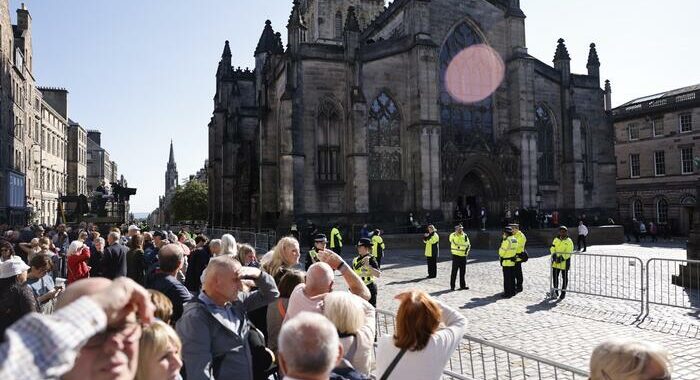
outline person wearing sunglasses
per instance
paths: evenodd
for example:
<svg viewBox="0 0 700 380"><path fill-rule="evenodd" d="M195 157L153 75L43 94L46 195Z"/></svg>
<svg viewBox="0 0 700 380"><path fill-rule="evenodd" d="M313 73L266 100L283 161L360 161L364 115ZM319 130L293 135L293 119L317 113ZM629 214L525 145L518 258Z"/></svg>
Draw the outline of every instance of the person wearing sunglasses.
<svg viewBox="0 0 700 380"><path fill-rule="evenodd" d="M661 347L651 343L620 340L611 340L599 344L592 353L590 361L590 375L589 380L671 380L671 366L667 351Z"/></svg>

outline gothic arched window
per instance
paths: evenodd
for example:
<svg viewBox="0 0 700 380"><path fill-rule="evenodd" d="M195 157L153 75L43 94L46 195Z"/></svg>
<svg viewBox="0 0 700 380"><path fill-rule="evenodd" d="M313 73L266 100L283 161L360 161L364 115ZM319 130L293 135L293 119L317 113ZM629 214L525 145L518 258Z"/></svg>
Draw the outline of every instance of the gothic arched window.
<svg viewBox="0 0 700 380"><path fill-rule="evenodd" d="M664 224L668 222L668 202L665 198L660 198L657 202L656 206L657 222L657 223L662 224Z"/></svg>
<svg viewBox="0 0 700 380"><path fill-rule="evenodd" d="M320 181L328 182L341 181L340 139L339 129L341 120L338 108L331 101L323 101L319 109L317 124L317 167L318 177Z"/></svg>
<svg viewBox="0 0 700 380"><path fill-rule="evenodd" d="M440 90L439 99L441 110L440 118L443 128L441 133L443 142L451 142L461 147L480 146L484 142L491 143L493 139L493 113L491 96L477 103L469 104L464 104L452 98L447 89L445 82L446 71L453 58L459 53L470 46L483 43L481 37L464 21L454 29L445 42L440 51L439 59L440 69Z"/></svg>
<svg viewBox="0 0 700 380"><path fill-rule="evenodd" d="M400 115L395 103L385 92L381 92L379 96L372 102L369 112L368 134L369 150L369 180L401 180L401 155L400 132Z"/></svg>
<svg viewBox="0 0 700 380"><path fill-rule="evenodd" d="M550 182L554 181L554 152L553 135L554 131L552 119L550 113L542 106L537 106L535 112L535 126L537 130L538 142L537 140L538 160L538 182Z"/></svg>
<svg viewBox="0 0 700 380"><path fill-rule="evenodd" d="M637 199L633 201L632 206L632 217L640 221L643 217L643 205L641 200Z"/></svg>
<svg viewBox="0 0 700 380"><path fill-rule="evenodd" d="M335 20L334 24L335 30L335 38L338 39L342 39L343 28L342 17L342 13L338 10L335 15Z"/></svg>

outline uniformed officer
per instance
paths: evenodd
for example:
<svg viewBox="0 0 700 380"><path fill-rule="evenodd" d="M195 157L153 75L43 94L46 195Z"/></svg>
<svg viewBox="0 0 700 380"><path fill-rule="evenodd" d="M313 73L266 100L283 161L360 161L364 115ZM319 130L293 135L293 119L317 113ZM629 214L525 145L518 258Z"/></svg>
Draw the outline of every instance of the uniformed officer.
<svg viewBox="0 0 700 380"><path fill-rule="evenodd" d="M342 238L341 234L339 230L339 226L336 222L332 227L330 234L330 250L331 250L340 255L342 254Z"/></svg>
<svg viewBox="0 0 700 380"><path fill-rule="evenodd" d="M381 263L384 253L385 248L385 244L381 235L381 230L376 228L373 232L371 239L372 245L372 255L377 261L380 269L381 267Z"/></svg>
<svg viewBox="0 0 700 380"><path fill-rule="evenodd" d="M437 258L439 255L439 236L434 226L432 225L428 225L426 234L424 234L423 241L425 244L425 255L427 259L428 274L428 278L437 278Z"/></svg>
<svg viewBox="0 0 700 380"><path fill-rule="evenodd" d="M516 293L523 292L523 284L522 263L528 260L527 252L525 249L525 245L527 240L525 235L519 228L519 224L510 224L510 226L513 230L513 236L518 240L518 246L516 252L516 261L514 269L515 283L515 289Z"/></svg>
<svg viewBox="0 0 700 380"><path fill-rule="evenodd" d="M552 264L552 275L554 291L554 296L558 296L559 275L561 272L562 278L561 294L559 297L560 300L565 298L566 290L568 283L568 272L570 268L570 261L571 255L574 249L574 244L568 235L568 228L562 225L559 229L559 236L555 237L550 248Z"/></svg>
<svg viewBox="0 0 700 380"><path fill-rule="evenodd" d="M502 296L504 298L509 298L515 296L515 280L514 271L516 260L516 253L518 245L518 241L513 235L513 231L512 227L508 226L504 228L503 240L499 250L499 257L503 272L503 278L504 292Z"/></svg>
<svg viewBox="0 0 700 380"><path fill-rule="evenodd" d="M371 240L367 238L360 238L357 245L358 256L355 257L352 262L352 267L355 272L363 281L370 291L371 296L369 300L370 304L376 307L377 293L377 287L374 279L380 277L381 273L377 262L371 254L372 244Z"/></svg>
<svg viewBox="0 0 700 380"><path fill-rule="evenodd" d="M455 290L457 273L459 270L460 280L460 290L467 290L470 288L466 286L465 278L466 260L471 248L468 236L464 233L462 224L457 224L455 227L455 232L450 234L449 239L451 247L452 261L452 267L450 281L450 286L451 290Z"/></svg>
<svg viewBox="0 0 700 380"><path fill-rule="evenodd" d="M318 256L318 252L325 250L327 242L326 234L317 234L314 238L314 245L307 255L305 265L307 271L312 264L320 261Z"/></svg>

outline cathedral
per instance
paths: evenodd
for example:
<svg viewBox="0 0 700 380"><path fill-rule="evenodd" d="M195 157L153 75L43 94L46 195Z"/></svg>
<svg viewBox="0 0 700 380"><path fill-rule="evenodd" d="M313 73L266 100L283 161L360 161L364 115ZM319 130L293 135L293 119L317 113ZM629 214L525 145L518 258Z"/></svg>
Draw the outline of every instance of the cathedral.
<svg viewBox="0 0 700 380"><path fill-rule="evenodd" d="M486 210L494 222L508 210L523 209L557 210L563 218L584 213L607 218L615 213L615 164L609 81L601 89L600 63L594 44L590 45L586 74L573 74L570 69L571 60L563 38L556 44L552 66L528 54L525 36L525 15L518 0L397 0L385 7L384 0L293 0L286 30L287 47L269 21L265 22L252 69L233 69L231 46L227 40L217 69L213 116L209 124L209 224L215 226L259 226L277 228L310 221L323 226L337 221L345 225L368 222L389 224L406 222L410 213L450 222L456 209ZM503 71L502 80L484 97L467 102L450 92L449 65L465 50L484 46L495 53ZM458 79L478 85L491 67L467 67Z"/></svg>

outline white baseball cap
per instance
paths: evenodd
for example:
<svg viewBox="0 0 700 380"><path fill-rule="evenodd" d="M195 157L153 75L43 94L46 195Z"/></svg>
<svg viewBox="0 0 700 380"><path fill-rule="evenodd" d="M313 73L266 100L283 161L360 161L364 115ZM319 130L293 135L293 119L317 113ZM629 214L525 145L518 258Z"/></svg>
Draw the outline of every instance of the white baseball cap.
<svg viewBox="0 0 700 380"><path fill-rule="evenodd" d="M11 277L16 276L30 269L30 267L21 260L18 256L15 256L1 263L0 264L0 279L10 278Z"/></svg>
<svg viewBox="0 0 700 380"><path fill-rule="evenodd" d="M132 224L128 227L128 231L137 230L135 231L140 231L140 228L137 226Z"/></svg>

